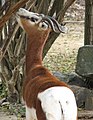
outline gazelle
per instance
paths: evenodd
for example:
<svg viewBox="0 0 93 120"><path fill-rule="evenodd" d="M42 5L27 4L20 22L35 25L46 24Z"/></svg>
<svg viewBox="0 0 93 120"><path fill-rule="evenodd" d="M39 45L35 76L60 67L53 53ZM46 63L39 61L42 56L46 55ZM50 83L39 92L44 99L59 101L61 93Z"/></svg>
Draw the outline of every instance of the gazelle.
<svg viewBox="0 0 93 120"><path fill-rule="evenodd" d="M27 44L26 59L26 80L24 81L23 88L23 98L25 102L26 110L26 120L77 120L77 107L74 95L72 91L68 86L66 83L60 81L49 72L49 70L42 66L42 54L45 43L48 38L49 34L51 31L52 30L55 32L64 32L64 26L61 26L54 18L40 14L36 13L30 12L22 8L20 8L16 15L17 20L20 26L24 29L28 36Z"/></svg>

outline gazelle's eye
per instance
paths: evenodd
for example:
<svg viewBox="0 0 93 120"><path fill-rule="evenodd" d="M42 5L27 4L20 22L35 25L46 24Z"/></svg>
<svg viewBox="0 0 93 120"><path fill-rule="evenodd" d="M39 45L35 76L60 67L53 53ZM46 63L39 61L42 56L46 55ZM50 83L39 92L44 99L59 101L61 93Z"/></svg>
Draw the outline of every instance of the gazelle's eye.
<svg viewBox="0 0 93 120"><path fill-rule="evenodd" d="M49 27L47 23L43 22L39 24L39 27L43 29L47 29Z"/></svg>
<svg viewBox="0 0 93 120"><path fill-rule="evenodd" d="M42 24L42 28L46 27L44 26L46 25Z"/></svg>

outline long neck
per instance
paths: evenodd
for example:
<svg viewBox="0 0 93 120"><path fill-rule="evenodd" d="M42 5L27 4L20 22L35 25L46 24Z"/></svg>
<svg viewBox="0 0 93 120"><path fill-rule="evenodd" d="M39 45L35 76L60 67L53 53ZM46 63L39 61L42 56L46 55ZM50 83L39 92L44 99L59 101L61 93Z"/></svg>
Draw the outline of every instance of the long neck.
<svg viewBox="0 0 93 120"><path fill-rule="evenodd" d="M32 37L34 36L28 36L27 45L26 60L26 74L28 74L31 69L38 65L42 65L42 54L44 45L46 40L43 40L41 36L37 39L37 36Z"/></svg>

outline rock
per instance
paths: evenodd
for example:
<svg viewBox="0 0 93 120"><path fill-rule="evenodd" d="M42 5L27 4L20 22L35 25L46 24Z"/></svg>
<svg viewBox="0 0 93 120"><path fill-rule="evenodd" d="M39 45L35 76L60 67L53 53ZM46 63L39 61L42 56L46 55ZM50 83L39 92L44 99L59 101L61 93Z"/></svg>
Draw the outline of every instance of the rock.
<svg viewBox="0 0 93 120"><path fill-rule="evenodd" d="M74 85L82 87L87 87L87 85L85 83L84 79L77 75L76 73L64 74L60 72L53 72L53 75L57 77L60 81L63 81L69 84L70 85Z"/></svg>
<svg viewBox="0 0 93 120"><path fill-rule="evenodd" d="M52 73L54 74L53 75L56 77L61 81L63 81L67 83L69 81L68 77L70 76L68 74L64 74L60 72L56 71Z"/></svg>
<svg viewBox="0 0 93 120"><path fill-rule="evenodd" d="M78 110L78 119L81 120L93 120L93 111L83 110Z"/></svg>
<svg viewBox="0 0 93 120"><path fill-rule="evenodd" d="M92 89L93 89L93 75L89 76L91 77L86 77L85 81L86 83L87 88Z"/></svg>
<svg viewBox="0 0 93 120"><path fill-rule="evenodd" d="M70 86L74 93L76 98L77 106L81 108L83 108L88 110L92 109L90 110L93 110L93 107L91 107L91 104L93 104L93 100L92 100L90 105L90 101L89 98L93 98L93 90L88 89L86 88L73 85Z"/></svg>
<svg viewBox="0 0 93 120"><path fill-rule="evenodd" d="M85 104L85 109L89 110L93 110L93 96L91 97L92 96L88 97L87 98Z"/></svg>
<svg viewBox="0 0 93 120"><path fill-rule="evenodd" d="M87 46L80 47L78 51L77 60L76 66L76 70L75 70L77 74L84 77L88 77L92 75L93 75L93 45L85 45Z"/></svg>
<svg viewBox="0 0 93 120"><path fill-rule="evenodd" d="M69 78L68 84L70 85L74 85L82 87L87 87L87 86L83 78L79 76L75 73L71 73L70 72L69 76L68 80Z"/></svg>

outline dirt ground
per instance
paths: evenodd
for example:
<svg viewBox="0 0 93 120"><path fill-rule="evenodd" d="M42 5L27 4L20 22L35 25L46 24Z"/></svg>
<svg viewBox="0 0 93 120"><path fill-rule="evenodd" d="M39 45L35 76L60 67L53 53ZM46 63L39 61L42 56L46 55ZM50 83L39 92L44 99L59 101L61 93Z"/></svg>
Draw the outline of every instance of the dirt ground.
<svg viewBox="0 0 93 120"><path fill-rule="evenodd" d="M0 112L0 120L17 120L17 117L14 115L9 115L9 113Z"/></svg>
<svg viewBox="0 0 93 120"><path fill-rule="evenodd" d="M50 53L55 52L55 53L59 52L64 54L64 53L68 51L73 52L73 51L77 52L79 48L80 47L84 45L84 24L85 23L81 22L74 23L74 20L73 23L67 23L66 25L68 30L67 33L63 34L60 34L59 36L54 43L49 51Z"/></svg>
<svg viewBox="0 0 93 120"><path fill-rule="evenodd" d="M79 111L78 115L79 113L78 117L78 120L93 120L93 111L87 111L83 110L85 111ZM9 113L0 112L0 120L25 120L25 118L18 118L14 115L9 115Z"/></svg>

